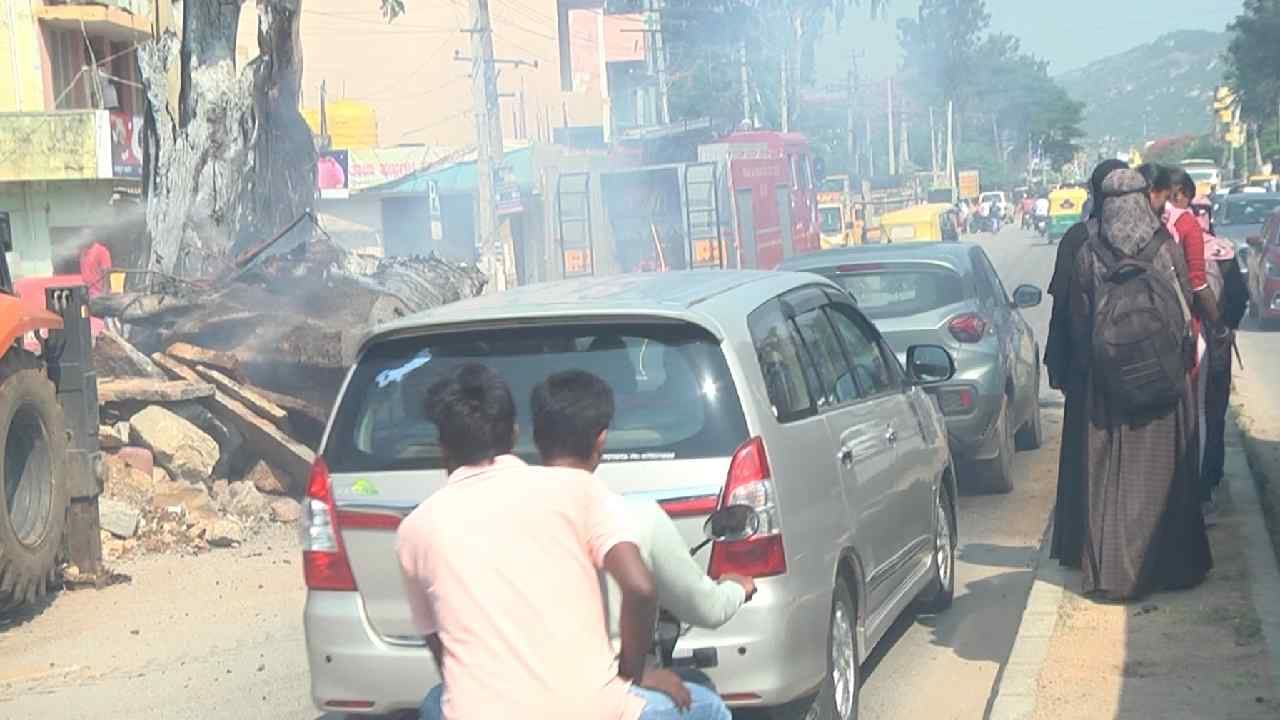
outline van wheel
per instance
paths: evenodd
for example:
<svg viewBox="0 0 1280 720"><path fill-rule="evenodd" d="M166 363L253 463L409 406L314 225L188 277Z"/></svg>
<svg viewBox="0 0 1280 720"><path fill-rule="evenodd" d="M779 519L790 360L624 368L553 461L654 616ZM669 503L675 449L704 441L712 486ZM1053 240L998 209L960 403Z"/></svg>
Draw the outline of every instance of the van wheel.
<svg viewBox="0 0 1280 720"><path fill-rule="evenodd" d="M0 360L0 611L33 603L47 593L52 586L57 558L62 546L68 502L64 468L66 449L65 428L53 385L46 376L39 358L23 350L11 349Z"/></svg>
<svg viewBox="0 0 1280 720"><path fill-rule="evenodd" d="M940 613L951 607L954 596L955 570L955 559L957 536L954 507L949 487L944 482L935 501L934 515L935 533L934 551L931 563L932 580L917 600L921 611L928 614Z"/></svg>
<svg viewBox="0 0 1280 720"><path fill-rule="evenodd" d="M1005 395L1002 400L1002 404L994 431L999 441L999 449L996 457L983 463L980 469L982 478L982 487L985 492L1000 494L1011 492L1013 488L1013 457L1016 451L1015 433L1010 415L1012 410L1009 396Z"/></svg>
<svg viewBox="0 0 1280 720"><path fill-rule="evenodd" d="M843 577L839 577L834 593L828 636L827 673L817 694L788 704L769 713L774 720L856 720L858 716L858 700L862 681L855 631L857 618L855 605Z"/></svg>

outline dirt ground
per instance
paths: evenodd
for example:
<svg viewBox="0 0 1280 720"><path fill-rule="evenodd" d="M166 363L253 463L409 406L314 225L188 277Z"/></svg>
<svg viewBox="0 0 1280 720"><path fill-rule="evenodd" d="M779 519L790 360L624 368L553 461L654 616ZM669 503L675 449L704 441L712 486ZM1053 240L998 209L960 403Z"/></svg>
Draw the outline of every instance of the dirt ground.
<svg viewBox="0 0 1280 720"><path fill-rule="evenodd" d="M310 702L301 617L304 595L296 528L273 526L239 548L220 550L199 556L147 555L113 568L133 576L132 582L97 591L61 592L38 616L26 615L0 622L0 717L10 720L149 718L258 718L268 706L274 718L316 718Z"/></svg>
<svg viewBox="0 0 1280 720"><path fill-rule="evenodd" d="M1259 620L1251 604L1241 532L1242 516L1234 512L1228 495L1220 494L1220 522L1210 530L1215 566L1207 582L1191 591L1159 594L1130 605L1098 603L1079 596L1080 573L1057 573L1066 590L1046 660L1039 676L1035 720L1058 720L1065 718L1272 720L1280 716L1280 700L1271 686L1268 659Z"/></svg>

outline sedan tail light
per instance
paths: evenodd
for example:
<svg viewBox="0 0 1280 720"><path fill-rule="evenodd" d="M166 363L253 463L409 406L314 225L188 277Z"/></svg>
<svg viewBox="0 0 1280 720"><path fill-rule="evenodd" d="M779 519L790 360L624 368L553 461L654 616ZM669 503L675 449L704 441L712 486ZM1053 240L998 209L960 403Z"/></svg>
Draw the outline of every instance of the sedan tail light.
<svg viewBox="0 0 1280 720"><path fill-rule="evenodd" d="M948 323L948 329L955 339L963 343L976 343L981 341L985 335L989 326L985 318L976 313L965 313L954 317Z"/></svg>

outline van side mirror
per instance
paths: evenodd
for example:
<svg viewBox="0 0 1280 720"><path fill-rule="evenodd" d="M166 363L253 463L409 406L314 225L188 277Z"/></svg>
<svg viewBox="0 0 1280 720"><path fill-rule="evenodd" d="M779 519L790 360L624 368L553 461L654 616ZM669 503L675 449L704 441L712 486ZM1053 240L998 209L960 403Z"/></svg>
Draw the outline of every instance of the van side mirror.
<svg viewBox="0 0 1280 720"><path fill-rule="evenodd" d="M945 382L953 377L955 373L955 365L954 358L944 347L936 345L913 345L908 348L906 357L907 373L910 382L915 385L927 385Z"/></svg>
<svg viewBox="0 0 1280 720"><path fill-rule="evenodd" d="M0 251L7 253L13 251L13 246L9 211L0 211Z"/></svg>

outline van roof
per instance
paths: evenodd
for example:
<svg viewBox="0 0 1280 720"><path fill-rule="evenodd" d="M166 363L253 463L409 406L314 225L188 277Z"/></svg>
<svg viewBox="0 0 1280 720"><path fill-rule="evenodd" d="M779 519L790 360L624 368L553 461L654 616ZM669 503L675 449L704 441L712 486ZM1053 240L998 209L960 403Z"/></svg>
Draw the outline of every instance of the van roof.
<svg viewBox="0 0 1280 720"><path fill-rule="evenodd" d="M446 304L416 313L380 326L362 342L362 347L389 337L414 334L424 329L464 329L470 326L504 324L517 325L536 320L571 320L577 318L662 318L692 322L723 338L725 324L733 318L742 316L769 298L801 285L828 282L808 273L710 269L583 278L534 284Z"/></svg>

